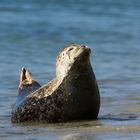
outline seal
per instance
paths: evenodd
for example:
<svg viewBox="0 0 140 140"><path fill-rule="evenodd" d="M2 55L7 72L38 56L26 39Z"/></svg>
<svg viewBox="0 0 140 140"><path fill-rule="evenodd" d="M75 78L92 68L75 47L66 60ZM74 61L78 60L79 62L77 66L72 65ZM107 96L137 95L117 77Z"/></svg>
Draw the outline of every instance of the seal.
<svg viewBox="0 0 140 140"><path fill-rule="evenodd" d="M39 83L32 78L31 73L23 68L21 72L21 78L19 86L19 92L18 99L13 108L12 112L12 116L11 118L12 122L36 121L43 121L55 123L56 122L63 122L76 120L87 119L97 119L99 111L100 105L100 96L98 86L95 75L92 68L90 60L91 49L83 45L73 44L69 46L62 49L57 57L56 64L56 77L51 81L47 84L41 87Z"/></svg>

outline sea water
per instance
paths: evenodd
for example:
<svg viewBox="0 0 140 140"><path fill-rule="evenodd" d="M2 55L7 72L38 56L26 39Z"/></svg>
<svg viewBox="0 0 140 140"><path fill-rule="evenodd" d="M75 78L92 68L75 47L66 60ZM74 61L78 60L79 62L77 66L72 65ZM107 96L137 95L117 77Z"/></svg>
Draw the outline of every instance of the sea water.
<svg viewBox="0 0 140 140"><path fill-rule="evenodd" d="M68 140L118 140L133 140L131 139L140 140L140 54L140 0L60 0L0 0L0 140L55 140L59 139ZM99 86L101 98L101 108L99 114L99 119L96 121L84 121L68 123L49 124L43 123L34 123L12 124L10 118L12 106L16 100L18 92L17 90L18 86L21 67L24 66L29 69L30 69L34 77L41 85L45 84L53 78L55 77L55 65L56 57L60 49L72 43L84 44L90 47L92 51L91 56L91 61Z"/></svg>

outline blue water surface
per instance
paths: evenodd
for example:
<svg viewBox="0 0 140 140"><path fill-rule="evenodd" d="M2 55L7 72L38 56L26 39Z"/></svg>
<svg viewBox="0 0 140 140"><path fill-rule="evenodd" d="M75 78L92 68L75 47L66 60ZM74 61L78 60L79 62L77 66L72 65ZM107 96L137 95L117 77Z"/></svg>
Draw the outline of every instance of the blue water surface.
<svg viewBox="0 0 140 140"><path fill-rule="evenodd" d="M138 132L140 131L140 13L140 0L60 0L8 0L0 0L0 82L0 139L8 140L23 139L37 140L50 139L56 140L59 139L95 139L100 140L107 139L115 140L118 138L124 140L134 139L138 140L140 136ZM97 78L100 90L102 102L98 121L89 121L69 124L58 124L54 125L46 124L12 124L10 120L11 108L16 99L20 71L22 66L24 66L31 70L32 73L36 80L42 85L51 80L55 75L55 63L56 57L61 48L73 43L84 44L88 46L92 49L91 59L93 68Z"/></svg>

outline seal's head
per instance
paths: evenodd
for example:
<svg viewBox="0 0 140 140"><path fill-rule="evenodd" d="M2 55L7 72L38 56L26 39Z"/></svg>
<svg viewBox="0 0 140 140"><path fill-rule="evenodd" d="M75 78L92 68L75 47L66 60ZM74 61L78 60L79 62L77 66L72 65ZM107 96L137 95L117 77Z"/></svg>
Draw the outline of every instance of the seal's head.
<svg viewBox="0 0 140 140"><path fill-rule="evenodd" d="M91 52L90 48L87 48L89 47L82 45L75 44L71 45L62 49L57 58L56 67L56 75L59 80L64 78L67 74L70 69L73 65L73 64L78 63L76 64L80 65L78 64L85 65L90 63L90 52Z"/></svg>

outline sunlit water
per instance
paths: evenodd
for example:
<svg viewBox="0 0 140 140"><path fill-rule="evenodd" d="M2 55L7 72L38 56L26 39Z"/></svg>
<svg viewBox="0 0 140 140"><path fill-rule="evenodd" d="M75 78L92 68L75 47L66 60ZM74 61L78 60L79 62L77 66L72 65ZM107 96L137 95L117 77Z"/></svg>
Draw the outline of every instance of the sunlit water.
<svg viewBox="0 0 140 140"><path fill-rule="evenodd" d="M1 0L0 3L0 81L0 140L47 140L55 140L59 139L68 140L79 140L83 139L96 140L115 140L119 139L121 140L140 139L140 55L140 0L105 0L79 0L75 1L43 0ZM98 121L85 121L60 124L29 123L19 124L12 124L10 120L11 106L16 101L20 69L24 66L30 69L34 76L42 85L46 83L55 76L55 60L58 53L61 48L72 43L76 43L88 45L92 50L91 60L99 85L101 96L101 107Z"/></svg>

